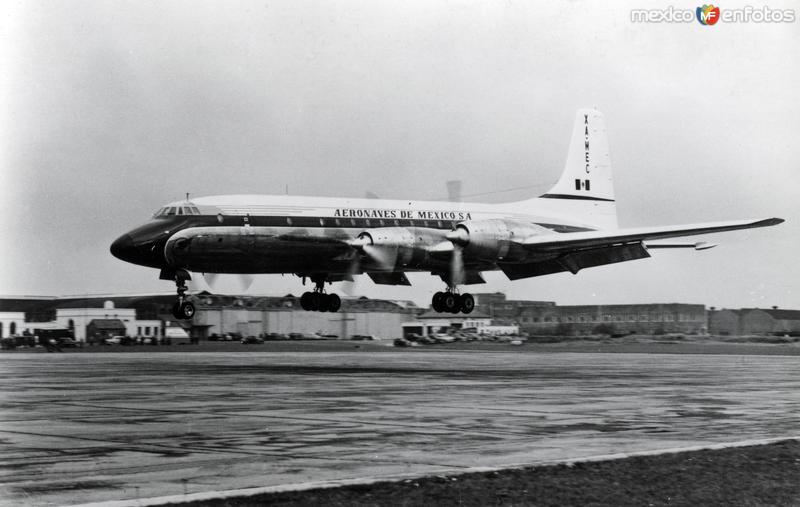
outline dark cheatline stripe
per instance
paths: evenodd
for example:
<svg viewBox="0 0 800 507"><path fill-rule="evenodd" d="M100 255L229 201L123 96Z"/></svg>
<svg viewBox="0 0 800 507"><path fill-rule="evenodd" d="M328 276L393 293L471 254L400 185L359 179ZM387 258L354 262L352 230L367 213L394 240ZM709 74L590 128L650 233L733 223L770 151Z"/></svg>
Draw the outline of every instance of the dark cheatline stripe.
<svg viewBox="0 0 800 507"><path fill-rule="evenodd" d="M591 200L598 201L615 202L615 199L610 199L587 196L570 195L566 194L544 194L539 197L542 198L561 199L576 200Z"/></svg>
<svg viewBox="0 0 800 507"><path fill-rule="evenodd" d="M251 226L272 227L307 228L317 228L322 227L336 229L366 229L380 227L418 227L445 230L451 230L460 220L385 219L318 217L276 216L252 216L247 216L247 221ZM206 226L219 227L242 227L245 223L245 215L223 215L221 223L216 215L173 215L155 218L176 229L181 228ZM590 231L595 229L559 224L537 223L535 224L560 233Z"/></svg>

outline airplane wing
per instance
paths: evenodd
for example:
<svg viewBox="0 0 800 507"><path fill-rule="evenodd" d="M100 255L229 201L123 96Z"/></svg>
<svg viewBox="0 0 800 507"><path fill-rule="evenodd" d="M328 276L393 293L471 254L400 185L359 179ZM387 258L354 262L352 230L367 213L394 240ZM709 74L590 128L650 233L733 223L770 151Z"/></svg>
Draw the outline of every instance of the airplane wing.
<svg viewBox="0 0 800 507"><path fill-rule="evenodd" d="M689 236L742 229L763 227L776 225L781 223L785 220L778 218L768 218L770 219L717 222L671 226L650 227L555 234L542 236L533 236L524 240L523 245L529 249L539 251L556 251L582 249L599 247L650 240Z"/></svg>
<svg viewBox="0 0 800 507"><path fill-rule="evenodd" d="M568 271L574 274L585 268L650 257L647 247L642 243L646 240L653 240L776 225L782 223L784 219L770 218L771 219L733 221L680 225L555 234L543 236L534 236L526 239L521 243L525 248L542 255L542 259L536 262L517 264L499 262L498 267L512 280ZM706 249L708 245L701 242L693 245L696 249ZM674 247L678 244L673 244L653 247Z"/></svg>

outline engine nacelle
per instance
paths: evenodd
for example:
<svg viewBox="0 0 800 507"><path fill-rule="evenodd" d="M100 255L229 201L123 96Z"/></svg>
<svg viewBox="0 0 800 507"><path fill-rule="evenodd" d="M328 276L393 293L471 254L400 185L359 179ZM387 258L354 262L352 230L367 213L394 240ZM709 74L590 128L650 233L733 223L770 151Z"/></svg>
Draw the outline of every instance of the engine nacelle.
<svg viewBox="0 0 800 507"><path fill-rule="evenodd" d="M362 249L378 266L385 269L391 267L413 267L417 268L427 266L430 262L430 246L446 242L444 231L439 231L420 228L387 227L370 229L361 232L351 244Z"/></svg>
<svg viewBox="0 0 800 507"><path fill-rule="evenodd" d="M497 219L466 221L457 224L455 230L448 234L448 239L464 247L466 254L480 259L493 260L520 261L525 259L527 253L521 244L525 238L543 233L541 227L525 222Z"/></svg>

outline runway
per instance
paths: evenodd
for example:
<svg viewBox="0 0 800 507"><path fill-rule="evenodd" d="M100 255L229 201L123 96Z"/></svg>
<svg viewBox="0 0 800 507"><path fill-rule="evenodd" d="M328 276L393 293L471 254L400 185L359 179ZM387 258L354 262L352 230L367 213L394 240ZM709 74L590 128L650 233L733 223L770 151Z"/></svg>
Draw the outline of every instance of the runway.
<svg viewBox="0 0 800 507"><path fill-rule="evenodd" d="M500 352L415 351L367 348L338 352L170 353L85 354L13 354L0 357L0 437L2 441L0 495L2 505L63 505L340 479L440 473L479 466L488 467L796 435L800 420L800 377L795 356L772 356L570 353L538 353L523 348Z"/></svg>

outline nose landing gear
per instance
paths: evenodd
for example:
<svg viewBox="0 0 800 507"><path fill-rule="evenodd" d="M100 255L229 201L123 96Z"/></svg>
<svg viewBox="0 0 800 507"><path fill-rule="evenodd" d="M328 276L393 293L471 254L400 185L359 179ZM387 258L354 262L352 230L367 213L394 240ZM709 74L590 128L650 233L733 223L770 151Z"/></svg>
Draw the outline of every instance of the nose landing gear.
<svg viewBox="0 0 800 507"><path fill-rule="evenodd" d="M196 311L193 303L187 300L185 294L187 291L186 282L189 278L188 273L179 273L181 272L175 274L175 282L176 284L178 297L172 309L173 316L177 319L182 320L188 320L192 319Z"/></svg>
<svg viewBox="0 0 800 507"><path fill-rule="evenodd" d="M341 306L341 300L339 296L334 293L328 294L324 292L324 285L327 275L315 275L310 278L315 285L313 292L307 292L303 293L300 299L300 303L302 308L307 311L332 312L337 312Z"/></svg>
<svg viewBox="0 0 800 507"><path fill-rule="evenodd" d="M432 298L432 306L435 311L439 313L443 312L456 314L460 312L467 314L472 312L475 305L473 296L468 293L458 294L456 287L448 287L445 292L436 292Z"/></svg>

